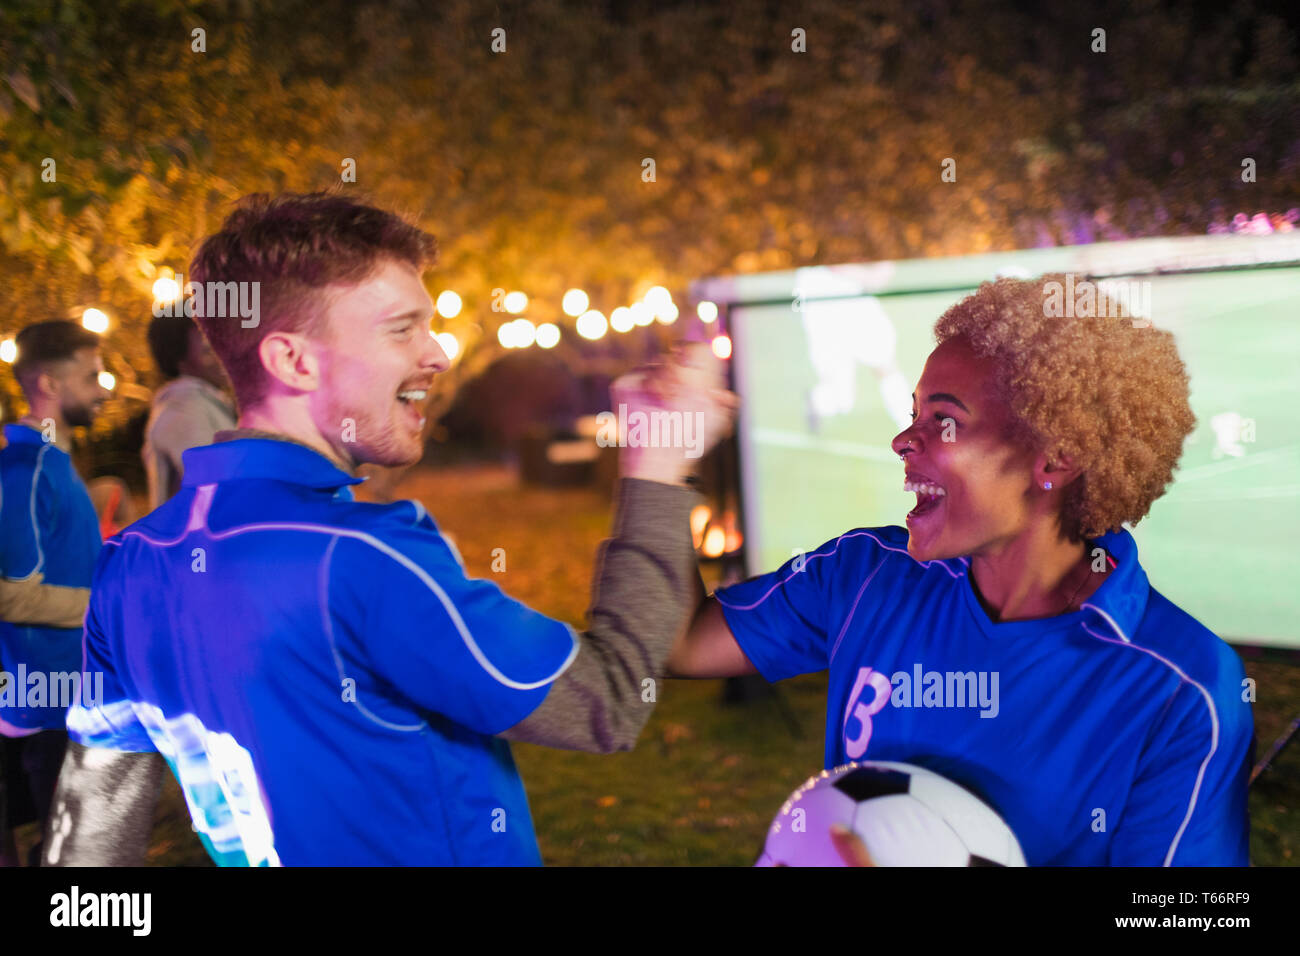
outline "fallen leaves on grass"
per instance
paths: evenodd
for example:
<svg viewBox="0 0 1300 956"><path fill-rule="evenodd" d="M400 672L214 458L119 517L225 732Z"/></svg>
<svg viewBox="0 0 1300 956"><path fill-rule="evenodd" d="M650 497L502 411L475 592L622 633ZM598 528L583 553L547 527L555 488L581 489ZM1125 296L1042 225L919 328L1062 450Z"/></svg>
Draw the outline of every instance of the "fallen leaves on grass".
<svg viewBox="0 0 1300 956"><path fill-rule="evenodd" d="M670 723L664 725L662 731L662 738L665 744L671 745L683 740L687 740L692 739L693 733L687 725L679 723Z"/></svg>

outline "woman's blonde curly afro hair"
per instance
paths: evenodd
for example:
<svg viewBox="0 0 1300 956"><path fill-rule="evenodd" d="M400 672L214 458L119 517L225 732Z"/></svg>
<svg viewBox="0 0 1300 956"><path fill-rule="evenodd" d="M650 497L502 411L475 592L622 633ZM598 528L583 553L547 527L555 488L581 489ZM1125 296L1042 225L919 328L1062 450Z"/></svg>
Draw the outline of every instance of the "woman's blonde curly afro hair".
<svg viewBox="0 0 1300 956"><path fill-rule="evenodd" d="M933 328L937 344L962 336L977 355L993 360L995 387L1012 419L1005 439L1022 448L1071 457L1084 473L1068 488L1061 516L1062 529L1074 542L1139 522L1171 482L1186 439L1197 423L1189 404L1189 379L1172 334L1142 320L1137 327L1123 305L1093 285L1096 297L1087 317L1067 314L1076 310L1066 303L1063 309L1048 308L1049 293L1058 293L1057 302L1064 304L1065 274L1053 274L1027 280L1005 278L982 284L977 291L945 312ZM1076 291L1083 277L1074 277Z"/></svg>

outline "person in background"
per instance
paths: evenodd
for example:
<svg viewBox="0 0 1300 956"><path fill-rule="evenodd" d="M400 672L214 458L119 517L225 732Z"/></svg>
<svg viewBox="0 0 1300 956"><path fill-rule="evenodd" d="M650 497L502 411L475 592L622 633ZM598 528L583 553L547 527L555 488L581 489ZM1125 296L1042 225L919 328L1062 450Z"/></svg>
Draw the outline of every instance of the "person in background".
<svg viewBox="0 0 1300 956"><path fill-rule="evenodd" d="M82 672L82 627L92 575L102 545L95 506L69 455L71 431L90 424L109 393L100 384L99 337L73 322L56 320L28 325L16 338L18 354L12 369L30 406L28 415L4 428L6 445L0 453L0 672L4 685L0 688L0 788L7 792L5 818L0 826L0 864L18 864L12 830L21 824L46 818L66 746L65 713L71 701L62 699L63 682L58 676ZM38 698L32 677L38 674L44 687ZM40 859L40 845L31 851L32 861Z"/></svg>
<svg viewBox="0 0 1300 956"><path fill-rule="evenodd" d="M152 511L178 492L183 474L182 453L191 448L211 444L217 431L235 428L235 407L226 392L228 380L220 363L195 322L187 316L161 316L153 319L148 330L148 340L154 361L167 383L155 393L142 452L148 483L149 507Z"/></svg>

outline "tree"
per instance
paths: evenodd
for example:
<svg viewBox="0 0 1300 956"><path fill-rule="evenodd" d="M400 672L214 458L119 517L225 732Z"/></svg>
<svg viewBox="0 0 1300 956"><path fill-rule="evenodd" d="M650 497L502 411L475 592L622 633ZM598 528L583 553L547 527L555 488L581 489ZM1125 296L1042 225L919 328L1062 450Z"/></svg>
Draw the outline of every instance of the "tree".
<svg viewBox="0 0 1300 956"><path fill-rule="evenodd" d="M958 8L911 1L695 4L545 0L525 5L400 1L356 6L337 0L249 0L245 2L14 0L0 14L0 274L10 295L4 329L96 304L118 320L106 339L118 379L152 384L144 338L154 277L163 266L183 270L194 245L243 193L336 186L406 212L439 237L442 259L428 279L432 292L454 287L467 303L462 315L438 322L463 345L442 400L498 356L496 290L526 290L530 319L561 322L568 332L556 353L573 364L624 365L673 334L661 328L591 344L578 340L558 306L564 289L581 285L606 314L657 282L679 291L700 275L1205 231L1236 213L1300 206L1300 104L1294 22L1259 14L1250 4L1189 14L1152 0L1041 10L983 0ZM1257 182L1243 182L1240 163L1249 156L1258 164ZM56 160L57 182L41 179L45 158ZM343 160L355 160L356 182L342 182ZM1106 53L1092 51L1097 27L1106 29ZM955 163L955 181L941 177L945 158Z"/></svg>

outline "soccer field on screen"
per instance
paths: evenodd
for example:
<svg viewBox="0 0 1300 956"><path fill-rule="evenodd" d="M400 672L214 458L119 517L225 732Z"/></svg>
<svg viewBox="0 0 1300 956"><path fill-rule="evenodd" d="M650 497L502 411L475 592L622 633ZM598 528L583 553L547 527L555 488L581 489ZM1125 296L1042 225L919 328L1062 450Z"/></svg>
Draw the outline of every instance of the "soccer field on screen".
<svg viewBox="0 0 1300 956"><path fill-rule="evenodd" d="M1173 332L1191 379L1191 406L1198 420L1168 491L1132 531L1152 585L1216 633L1233 642L1300 648L1300 609L1294 577L1300 528L1300 419L1300 259L1295 238L1276 236L1151 240L945 259L871 264L703 281L696 294L726 304L736 386L743 400L739 429L748 572L763 572L852 528L902 524L915 499L902 491L903 467L889 443L906 426L911 394L934 343L932 327L944 310L999 273L1027 276L1053 271L1075 271L1100 283L1147 284L1143 301L1153 325Z"/></svg>

